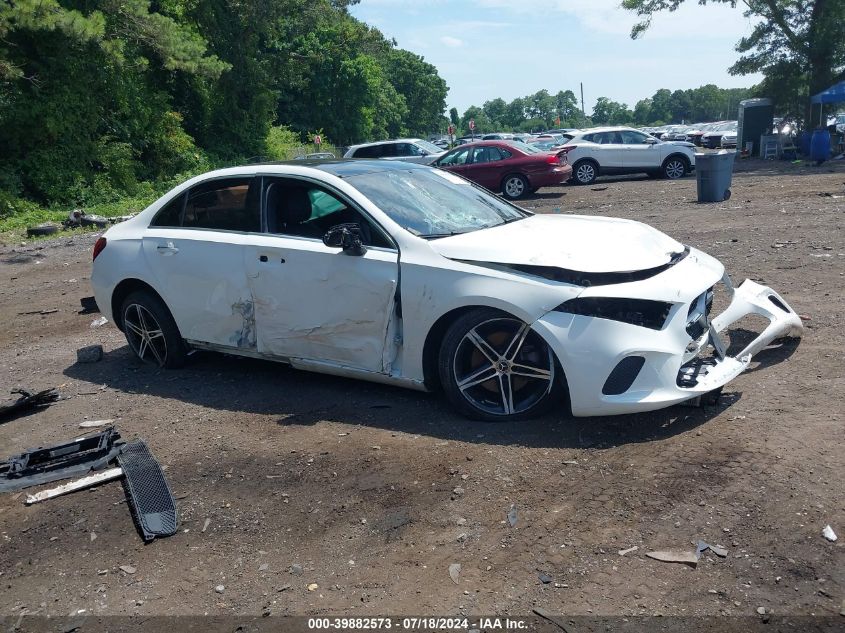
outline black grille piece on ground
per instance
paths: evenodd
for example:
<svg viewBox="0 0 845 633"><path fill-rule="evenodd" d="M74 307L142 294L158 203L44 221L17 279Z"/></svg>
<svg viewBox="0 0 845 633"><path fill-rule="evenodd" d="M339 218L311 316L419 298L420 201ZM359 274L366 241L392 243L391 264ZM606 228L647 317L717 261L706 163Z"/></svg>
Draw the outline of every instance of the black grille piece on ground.
<svg viewBox="0 0 845 633"><path fill-rule="evenodd" d="M157 537L174 535L177 528L177 516L175 502L161 467L142 440L136 440L126 445L118 460L124 472L124 483L133 515L145 541L150 541Z"/></svg>
<svg viewBox="0 0 845 633"><path fill-rule="evenodd" d="M0 461L0 492L14 491L37 485L86 474L92 471L103 469L118 455L125 445L120 439L120 434L111 426L96 434L82 437L65 443L49 447L39 447L11 457L5 462Z"/></svg>

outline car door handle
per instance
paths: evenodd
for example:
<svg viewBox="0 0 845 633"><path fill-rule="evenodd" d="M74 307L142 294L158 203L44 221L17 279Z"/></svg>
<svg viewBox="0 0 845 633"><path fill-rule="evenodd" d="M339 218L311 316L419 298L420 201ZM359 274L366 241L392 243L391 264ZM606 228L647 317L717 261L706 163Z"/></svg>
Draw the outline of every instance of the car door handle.
<svg viewBox="0 0 845 633"><path fill-rule="evenodd" d="M259 261L263 263L266 263L268 260L268 256L264 255L262 255L259 257Z"/></svg>
<svg viewBox="0 0 845 633"><path fill-rule="evenodd" d="M178 253L179 249L171 242L167 242L166 244L158 244L157 249L158 253L162 255L172 255Z"/></svg>

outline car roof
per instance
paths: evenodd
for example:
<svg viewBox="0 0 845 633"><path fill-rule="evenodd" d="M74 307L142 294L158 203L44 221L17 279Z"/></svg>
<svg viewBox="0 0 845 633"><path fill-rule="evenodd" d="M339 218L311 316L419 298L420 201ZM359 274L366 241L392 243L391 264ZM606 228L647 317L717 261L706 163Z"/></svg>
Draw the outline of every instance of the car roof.
<svg viewBox="0 0 845 633"><path fill-rule="evenodd" d="M424 139L416 137L410 137L408 138L388 139L386 140L357 144L350 147L350 149L355 149L365 147L378 145L390 143L396 143L403 142L410 143L420 141Z"/></svg>
<svg viewBox="0 0 845 633"><path fill-rule="evenodd" d="M313 159L286 161L277 161L244 165L217 170L205 173L197 178L206 179L220 177L259 174L276 174L287 170L280 170L279 167L288 167L295 168L290 171L290 175L301 174L304 168L318 170L342 178L370 173L420 170L433 169L428 166L411 162L375 159Z"/></svg>

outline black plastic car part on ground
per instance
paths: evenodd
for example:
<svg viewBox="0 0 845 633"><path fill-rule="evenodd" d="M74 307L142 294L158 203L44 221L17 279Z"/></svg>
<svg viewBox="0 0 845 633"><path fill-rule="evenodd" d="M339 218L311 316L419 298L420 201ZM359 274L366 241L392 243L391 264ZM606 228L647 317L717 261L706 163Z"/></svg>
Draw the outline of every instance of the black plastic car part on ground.
<svg viewBox="0 0 845 633"><path fill-rule="evenodd" d="M145 541L151 541L157 537L173 535L177 529L177 518L175 502L161 467L150 452L145 442L137 440L127 444L118 458L118 462L123 470L125 478L124 482L134 519Z"/></svg>

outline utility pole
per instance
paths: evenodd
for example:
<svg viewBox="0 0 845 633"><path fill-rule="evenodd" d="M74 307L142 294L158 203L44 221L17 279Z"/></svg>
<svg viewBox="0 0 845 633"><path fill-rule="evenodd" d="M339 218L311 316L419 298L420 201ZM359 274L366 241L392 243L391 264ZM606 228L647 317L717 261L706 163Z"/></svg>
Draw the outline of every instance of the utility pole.
<svg viewBox="0 0 845 633"><path fill-rule="evenodd" d="M584 105L584 95L583 82L581 82L580 85L581 99L581 103L582 115L585 119L586 117Z"/></svg>

